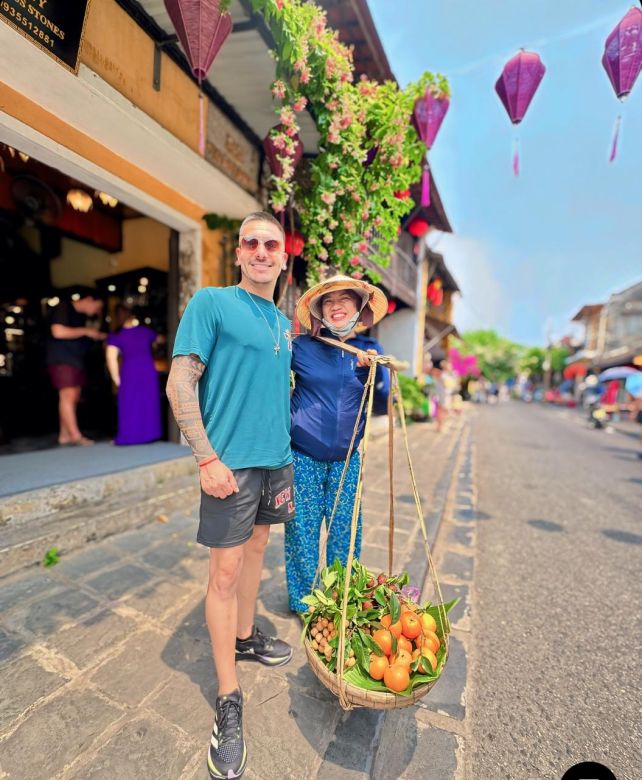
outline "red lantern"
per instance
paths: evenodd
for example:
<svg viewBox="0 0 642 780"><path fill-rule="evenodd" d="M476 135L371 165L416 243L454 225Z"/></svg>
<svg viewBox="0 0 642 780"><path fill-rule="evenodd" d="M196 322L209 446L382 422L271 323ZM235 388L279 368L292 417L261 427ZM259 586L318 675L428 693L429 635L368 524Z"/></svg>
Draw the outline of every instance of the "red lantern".
<svg viewBox="0 0 642 780"><path fill-rule="evenodd" d="M221 11L219 0L165 0L165 6L187 58L193 74L199 84L199 150L202 155L205 151L205 135L204 126L205 116L203 95L200 91L200 84L205 79L214 60L232 30L233 24L230 11Z"/></svg>
<svg viewBox="0 0 642 780"><path fill-rule="evenodd" d="M397 305L396 301L392 300L391 299L388 303L387 312L388 314L392 314L396 311Z"/></svg>
<svg viewBox="0 0 642 780"><path fill-rule="evenodd" d="M292 232L287 232L285 236L285 251L289 254L296 256L300 256L302 254L305 244L302 234L297 231Z"/></svg>
<svg viewBox="0 0 642 780"><path fill-rule="evenodd" d="M184 50L195 78L200 82L205 78L215 58L232 29L232 17L228 11L221 12L219 0L165 0L165 6Z"/></svg>
<svg viewBox="0 0 642 780"><path fill-rule="evenodd" d="M430 303L437 306L443 302L443 284L441 279L437 277L427 286L427 298Z"/></svg>
<svg viewBox="0 0 642 780"><path fill-rule="evenodd" d="M429 224L424 218L416 217L408 223L407 228L406 228L411 235L416 238L423 237L427 233L430 228Z"/></svg>
<svg viewBox="0 0 642 780"><path fill-rule="evenodd" d="M277 148L273 136L277 134L285 134L286 128L280 124L271 129L263 141L263 145L272 173L279 178L283 175L283 167L278 157L290 158L292 162L293 168L296 168L302 156L304 149L298 134L291 136L291 139L294 143L294 151L290 154L284 149Z"/></svg>
<svg viewBox="0 0 642 780"><path fill-rule="evenodd" d="M429 150L432 146L449 107L449 97L444 94L437 96L428 88L424 96L415 101L412 118L412 122L420 138ZM422 182L421 205L425 207L430 206L430 174L428 164L424 161L422 176Z"/></svg>
<svg viewBox="0 0 642 780"><path fill-rule="evenodd" d="M546 70L538 54L522 50L508 61L495 85L495 90L511 120L514 125L520 124L537 90ZM515 176L519 176L519 148L516 140L513 155L513 171Z"/></svg>
<svg viewBox="0 0 642 780"><path fill-rule="evenodd" d="M607 38L602 62L618 99L623 100L628 96L642 68L642 10L632 7L618 24ZM617 116L615 131L609 161L613 162L616 156L621 116Z"/></svg>

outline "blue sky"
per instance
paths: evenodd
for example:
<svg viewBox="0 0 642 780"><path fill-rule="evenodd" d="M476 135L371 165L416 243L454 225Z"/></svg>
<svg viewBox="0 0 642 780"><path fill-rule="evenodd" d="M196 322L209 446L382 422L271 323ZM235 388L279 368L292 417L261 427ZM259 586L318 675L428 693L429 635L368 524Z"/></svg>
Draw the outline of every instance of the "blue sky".
<svg viewBox="0 0 642 780"><path fill-rule="evenodd" d="M451 82L452 103L429 158L455 235L430 236L429 243L444 255L463 293L454 310L459 329L493 328L520 343L537 344L573 331L568 319L584 304L605 301L609 295L642 278L642 75L624 105L619 104L601 64L605 38L633 3L619 0L484 0L369 0L369 5L392 68L402 86L427 70L444 73ZM547 70L524 121L515 131L493 88L505 62L522 47L539 53ZM615 120L619 112L623 117L618 156L614 164L607 163ZM516 179L511 170L512 141L519 134L522 172Z"/></svg>

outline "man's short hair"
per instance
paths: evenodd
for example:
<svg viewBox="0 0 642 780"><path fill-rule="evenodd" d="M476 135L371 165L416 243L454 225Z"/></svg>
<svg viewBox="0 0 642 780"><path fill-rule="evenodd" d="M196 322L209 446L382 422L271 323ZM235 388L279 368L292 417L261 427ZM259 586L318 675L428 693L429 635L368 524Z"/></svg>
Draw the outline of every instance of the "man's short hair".
<svg viewBox="0 0 642 780"><path fill-rule="evenodd" d="M263 211L258 211L251 213L245 217L239 229L239 235L245 225L251 222L259 221L268 222L274 224L280 231L284 242L285 240L285 232L283 227L279 221L270 213Z"/></svg>

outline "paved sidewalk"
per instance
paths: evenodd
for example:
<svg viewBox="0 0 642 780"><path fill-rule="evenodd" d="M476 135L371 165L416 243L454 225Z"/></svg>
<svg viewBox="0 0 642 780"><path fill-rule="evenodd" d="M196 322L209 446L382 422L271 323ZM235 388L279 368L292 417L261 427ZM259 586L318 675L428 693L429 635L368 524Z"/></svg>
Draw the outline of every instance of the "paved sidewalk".
<svg viewBox="0 0 642 780"><path fill-rule="evenodd" d="M203 594L207 568L207 552L195 543L196 506L160 522L109 538L63 558L53 569L32 568L0 581L0 778L125 779L142 777L171 780L206 777L205 751L211 729L216 685L203 613ZM451 659L442 680L421 704L392 713L359 709L344 714L336 700L311 674L299 643L300 624L288 611L285 591L282 529L276 529L267 548L256 623L296 645L294 660L283 669L271 670L253 663L238 665L246 703L245 724L249 755L246 777L264 780L354 778L428 778L447 780L456 776L463 723L468 620L466 598L457 609ZM452 420L446 432L438 436L431 425L412 425L409 430L413 459L431 539L435 537L446 509L449 555L465 554L470 541L467 513L473 492L466 416ZM363 562L376 571L387 569L387 443L385 437L371 441L366 461ZM395 570L408 569L415 585L424 582L426 564L399 436L396 447L398 505L396 519ZM466 595L470 570L467 562L445 558L444 596Z"/></svg>

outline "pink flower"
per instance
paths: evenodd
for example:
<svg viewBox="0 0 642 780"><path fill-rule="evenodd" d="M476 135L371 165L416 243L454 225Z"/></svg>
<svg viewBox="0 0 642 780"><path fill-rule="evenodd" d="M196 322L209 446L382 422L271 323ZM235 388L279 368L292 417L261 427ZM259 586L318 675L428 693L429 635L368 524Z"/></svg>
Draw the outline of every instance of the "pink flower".
<svg viewBox="0 0 642 780"><path fill-rule="evenodd" d="M368 250L368 244L364 241L358 243L358 251L362 253L366 253Z"/></svg>
<svg viewBox="0 0 642 780"><path fill-rule="evenodd" d="M336 199L336 195L332 192L323 192L321 195L321 200L328 205L333 205Z"/></svg>
<svg viewBox="0 0 642 780"><path fill-rule="evenodd" d="M307 104L307 100L305 97L301 96L293 103L292 107L295 112L299 112L303 111Z"/></svg>
<svg viewBox="0 0 642 780"><path fill-rule="evenodd" d="M383 221L382 217L381 216L377 216L374 220L374 225L377 227L381 225Z"/></svg>
<svg viewBox="0 0 642 780"><path fill-rule="evenodd" d="M361 261L359 257L357 256L353 256L349 261L350 265L355 266L359 266Z"/></svg>
<svg viewBox="0 0 642 780"><path fill-rule="evenodd" d="M331 244L333 240L333 236L331 234L327 233L328 234L325 234L323 238L323 242L327 245Z"/></svg>
<svg viewBox="0 0 642 780"><path fill-rule="evenodd" d="M342 249L336 249L335 251L335 255L338 257L342 257L344 255L345 251Z"/></svg>
<svg viewBox="0 0 642 780"><path fill-rule="evenodd" d="M285 0L275 0L275 3L279 11L283 9L284 1Z"/></svg>
<svg viewBox="0 0 642 780"><path fill-rule="evenodd" d="M282 80L278 80L273 83L272 89L272 93L275 99L284 99L286 91L286 86Z"/></svg>
<svg viewBox="0 0 642 780"><path fill-rule="evenodd" d="M352 199L356 202L360 202L361 200L361 196L358 194L360 193L352 192Z"/></svg>
<svg viewBox="0 0 642 780"><path fill-rule="evenodd" d="M323 261L327 260L328 256L329 256L327 250L323 248L319 250L318 255L319 259L323 260Z"/></svg>
<svg viewBox="0 0 642 780"><path fill-rule="evenodd" d="M300 71L300 81L302 84L306 84L309 82L310 78L310 72L309 68L306 67Z"/></svg>
<svg viewBox="0 0 642 780"><path fill-rule="evenodd" d="M354 271L351 275L352 277L358 280L362 279L364 275L362 272L358 271Z"/></svg>
<svg viewBox="0 0 642 780"><path fill-rule="evenodd" d="M285 105L281 110L279 115L280 121L285 127L289 127L293 125L295 121L295 117L293 112L291 108Z"/></svg>

